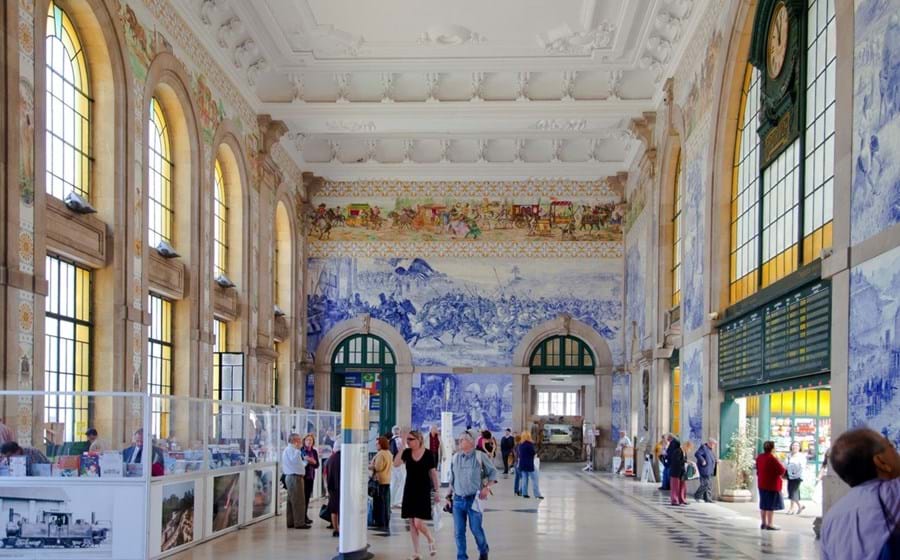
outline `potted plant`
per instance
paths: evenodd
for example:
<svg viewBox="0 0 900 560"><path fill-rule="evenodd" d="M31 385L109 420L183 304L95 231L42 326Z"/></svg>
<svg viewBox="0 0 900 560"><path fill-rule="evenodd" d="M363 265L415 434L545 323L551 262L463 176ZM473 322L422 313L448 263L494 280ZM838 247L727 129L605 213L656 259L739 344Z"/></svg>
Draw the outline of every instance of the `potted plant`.
<svg viewBox="0 0 900 560"><path fill-rule="evenodd" d="M733 471L734 479L721 494L719 500L727 502L748 502L752 499L751 486L753 469L755 465L755 457L757 445L757 438L755 426L750 425L742 429L732 435L729 445L729 451L726 457Z"/></svg>

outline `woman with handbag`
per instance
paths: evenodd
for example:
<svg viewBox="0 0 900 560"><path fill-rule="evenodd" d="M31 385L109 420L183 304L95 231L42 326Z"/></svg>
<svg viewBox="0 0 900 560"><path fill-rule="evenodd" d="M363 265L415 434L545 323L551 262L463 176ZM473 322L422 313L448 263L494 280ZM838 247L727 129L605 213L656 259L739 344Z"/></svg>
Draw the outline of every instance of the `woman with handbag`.
<svg viewBox="0 0 900 560"><path fill-rule="evenodd" d="M319 456L315 446L315 434L309 433L304 439L303 447L301 449L302 456L307 463L305 470L304 481L304 489L306 500L306 508L304 512L306 520L306 524L312 524L312 520L308 517L308 507L311 500L313 491L316 471L319 467Z"/></svg>
<svg viewBox="0 0 900 560"><path fill-rule="evenodd" d="M370 467L372 474L370 481L370 494L373 499L373 527L378 529L389 530L390 520L390 486L393 463L391 454L389 450L389 439L380 436L377 441L378 451L371 462Z"/></svg>

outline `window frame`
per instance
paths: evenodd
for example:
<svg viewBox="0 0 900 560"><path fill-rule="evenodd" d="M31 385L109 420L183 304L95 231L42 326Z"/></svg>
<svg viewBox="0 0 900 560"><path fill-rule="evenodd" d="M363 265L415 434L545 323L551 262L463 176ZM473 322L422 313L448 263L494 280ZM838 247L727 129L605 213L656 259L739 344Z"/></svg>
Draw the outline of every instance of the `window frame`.
<svg viewBox="0 0 900 560"><path fill-rule="evenodd" d="M89 66L85 54L84 47L76 27L66 12L51 0L47 13L47 23L44 40L46 57L44 68L46 79L45 95L47 116L45 120L45 193L61 200L73 191L87 200L91 200L93 164L93 99L91 95ZM54 57L58 52L63 58L55 62L71 66L72 79L66 78L66 68L54 63ZM72 130L67 134L64 121L70 118ZM61 46L60 52L51 41L58 41ZM58 106L61 110L58 118L55 111ZM55 146L60 147L60 154L56 153Z"/></svg>
<svg viewBox="0 0 900 560"><path fill-rule="evenodd" d="M227 276L229 267L228 265L229 249L228 229L229 225L228 219L227 188L221 164L217 157L214 164L214 197L213 201L214 215L214 229L213 233L214 249L214 278L221 276Z"/></svg>
<svg viewBox="0 0 900 560"><path fill-rule="evenodd" d="M49 253L45 258L48 283L48 293L46 297L44 338L45 342L44 391L82 392L91 390L93 369L93 341L94 335L93 312L93 272L71 261ZM82 441L86 430L90 425L92 416L88 397L75 395L57 395L45 394L44 399L44 422L59 422L61 411L65 411L63 423L65 427L64 441ZM60 281L64 267L70 271L71 282L64 295ZM72 372L61 371L63 367L60 357L67 354L72 359L64 366ZM62 352L61 346L63 339L72 344L71 351ZM72 337L64 337L62 324L70 325ZM71 315L60 310L66 303L75 309ZM71 387L61 382L63 376L70 377ZM57 324L51 334L50 322ZM87 331L85 336L78 336L80 332ZM55 374L55 381L51 384L51 377ZM57 411L54 415L49 414L50 410Z"/></svg>
<svg viewBox="0 0 900 560"><path fill-rule="evenodd" d="M157 98L153 97L150 102L149 110L147 147L148 153L148 245L155 248L161 240L173 245L174 216L173 199L173 183L175 168L172 156L172 147L168 124L163 107ZM154 223L154 209L159 218L159 223ZM160 149L156 149L157 144Z"/></svg>
<svg viewBox="0 0 900 560"><path fill-rule="evenodd" d="M150 311L151 322L148 334L148 355L147 388L148 394L154 395L171 396L173 392L173 382L175 351L174 334L174 302L164 297L151 292L148 299L148 307ZM160 398L151 398L151 432L158 437L167 437L169 430L170 403L168 399ZM154 373L154 361L159 364L159 376L158 381ZM154 353L155 347L159 349L159 356ZM163 354L168 350L168 358ZM157 324L157 316L161 322ZM155 336L158 332L161 336Z"/></svg>
<svg viewBox="0 0 900 560"><path fill-rule="evenodd" d="M802 52L801 72L805 73L806 86L799 102L803 113L803 131L766 169L759 169L759 139L756 122L748 123L746 111L748 100L756 104L757 111L748 118L759 119L759 78L762 72L748 64L743 83L739 109L732 177L729 292L730 303L734 304L787 277L803 266L820 258L823 249L831 246L833 233L834 151L835 120L836 28L834 3L823 0L808 0L806 8L807 37ZM746 185L756 185L757 195L746 212L737 212L746 189L738 188L749 172L756 178ZM741 253L748 243L757 244L752 250L749 264L741 262ZM756 158L748 157L743 143L752 140ZM738 219L751 211L756 213L746 221ZM739 236L744 243L738 246Z"/></svg>
<svg viewBox="0 0 900 560"><path fill-rule="evenodd" d="M672 219L673 229L672 256L672 280L671 309L680 306L681 300L681 276L682 254L683 222L682 217L683 187L681 183L681 152L679 151L676 160L675 174L673 184L673 215Z"/></svg>

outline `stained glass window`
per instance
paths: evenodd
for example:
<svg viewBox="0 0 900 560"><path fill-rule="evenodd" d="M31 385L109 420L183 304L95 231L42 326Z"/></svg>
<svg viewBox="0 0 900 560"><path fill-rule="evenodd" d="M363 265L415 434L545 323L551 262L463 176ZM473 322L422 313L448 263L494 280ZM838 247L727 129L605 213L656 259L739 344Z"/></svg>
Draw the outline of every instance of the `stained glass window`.
<svg viewBox="0 0 900 560"><path fill-rule="evenodd" d="M80 38L68 16L52 1L49 7L45 42L46 50L46 192L50 195L62 199L72 191L88 199L90 189L92 156L91 147L91 119L92 101L90 94L87 65Z"/></svg>
<svg viewBox="0 0 900 560"><path fill-rule="evenodd" d="M90 271L56 257L48 256L46 262L48 285L45 321L45 389L48 393L44 398L44 422L63 424L65 441L82 440L89 425L87 397L81 396L48 394L51 392L80 392L90 390L92 325L91 318L91 288L92 276Z"/></svg>
<svg viewBox="0 0 900 560"><path fill-rule="evenodd" d="M155 97L150 101L150 120L148 145L149 211L149 247L156 247L160 241L172 242L173 207L172 209L172 185L173 167L168 127L161 105Z"/></svg>

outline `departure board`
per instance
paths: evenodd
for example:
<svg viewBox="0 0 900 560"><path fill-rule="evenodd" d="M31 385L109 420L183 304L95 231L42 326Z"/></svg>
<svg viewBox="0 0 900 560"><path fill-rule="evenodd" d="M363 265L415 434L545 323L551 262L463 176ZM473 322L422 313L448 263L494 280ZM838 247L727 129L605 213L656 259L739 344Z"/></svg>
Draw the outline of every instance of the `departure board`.
<svg viewBox="0 0 900 560"><path fill-rule="evenodd" d="M831 291L829 282L820 281L804 287L720 326L719 331L719 386L725 390L793 378L830 370Z"/></svg>

